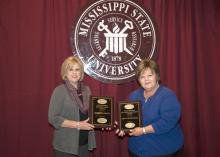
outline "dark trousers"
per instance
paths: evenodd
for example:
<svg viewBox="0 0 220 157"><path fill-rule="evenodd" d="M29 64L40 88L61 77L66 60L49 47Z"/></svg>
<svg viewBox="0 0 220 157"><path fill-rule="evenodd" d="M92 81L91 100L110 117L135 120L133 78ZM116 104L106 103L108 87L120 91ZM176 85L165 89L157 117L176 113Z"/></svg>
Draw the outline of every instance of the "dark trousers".
<svg viewBox="0 0 220 157"><path fill-rule="evenodd" d="M170 154L159 156L153 156L156 157L178 157L179 151L171 154ZM130 151L129 152L129 157L139 157L139 156Z"/></svg>
<svg viewBox="0 0 220 157"><path fill-rule="evenodd" d="M54 157L89 157L88 145L86 144L87 145L80 146L79 149L79 155L76 155L68 153L63 152L56 150L54 150Z"/></svg>

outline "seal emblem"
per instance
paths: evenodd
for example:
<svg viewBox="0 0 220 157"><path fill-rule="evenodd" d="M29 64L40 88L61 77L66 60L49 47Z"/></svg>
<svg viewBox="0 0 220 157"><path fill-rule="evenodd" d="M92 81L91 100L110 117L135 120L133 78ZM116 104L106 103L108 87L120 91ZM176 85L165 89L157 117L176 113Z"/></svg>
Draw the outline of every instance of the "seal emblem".
<svg viewBox="0 0 220 157"><path fill-rule="evenodd" d="M135 2L128 0L100 0L89 5L83 12L77 21L72 33L72 45L77 54L84 64L85 66L85 72L92 77L100 81L107 83L121 83L130 81L135 78L135 68L142 59L147 58L152 58L155 54L155 50L157 42L155 26L147 11Z"/></svg>

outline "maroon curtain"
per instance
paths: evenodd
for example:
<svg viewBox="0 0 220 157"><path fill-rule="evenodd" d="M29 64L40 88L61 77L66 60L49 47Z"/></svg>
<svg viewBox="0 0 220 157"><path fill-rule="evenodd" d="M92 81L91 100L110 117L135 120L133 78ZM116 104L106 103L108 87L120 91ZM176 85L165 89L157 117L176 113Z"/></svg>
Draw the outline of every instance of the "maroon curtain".
<svg viewBox="0 0 220 157"><path fill-rule="evenodd" d="M60 75L60 67L62 62L67 56L72 55L70 40L72 25L79 12L90 0L0 0L0 7L0 123L0 148L1 156L6 157L52 157L52 127L48 124L47 119L48 105L52 90L61 82ZM220 143L220 87L219 83L220 77L220 4L219 0L143 0L145 7L149 9L157 24L160 40L158 61L161 67L161 78L163 83L174 90L182 103L182 116L181 123L184 131L185 139L183 154L186 157L216 157L219 153ZM91 154L95 157L115 157L128 156L127 149L127 138L120 139L115 136L113 132L105 132L97 131L96 135L97 141L97 149ZM105 84L97 81L86 75L85 81L91 88L94 95L105 95L114 96L115 100L115 109L118 101L127 99L129 93L133 90L138 87L135 81L119 85Z"/></svg>

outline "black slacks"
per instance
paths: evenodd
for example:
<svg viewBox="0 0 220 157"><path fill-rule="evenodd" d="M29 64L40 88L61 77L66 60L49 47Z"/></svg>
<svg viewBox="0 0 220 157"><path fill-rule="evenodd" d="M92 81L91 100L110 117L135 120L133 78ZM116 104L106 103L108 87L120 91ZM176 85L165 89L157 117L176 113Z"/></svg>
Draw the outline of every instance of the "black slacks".
<svg viewBox="0 0 220 157"><path fill-rule="evenodd" d="M176 152L171 154L170 154L159 156L152 156L155 157L178 157L179 151ZM139 156L130 151L129 152L129 157L139 157Z"/></svg>
<svg viewBox="0 0 220 157"><path fill-rule="evenodd" d="M87 145L80 146L79 149L79 155L76 155L68 153L63 152L56 150L54 150L54 157L89 157L88 145L86 144Z"/></svg>

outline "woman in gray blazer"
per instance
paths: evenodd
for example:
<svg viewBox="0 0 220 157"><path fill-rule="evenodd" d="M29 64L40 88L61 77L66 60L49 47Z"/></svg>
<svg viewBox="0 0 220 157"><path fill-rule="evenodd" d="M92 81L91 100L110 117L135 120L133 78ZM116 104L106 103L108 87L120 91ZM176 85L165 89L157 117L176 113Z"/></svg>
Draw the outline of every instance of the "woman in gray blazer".
<svg viewBox="0 0 220 157"><path fill-rule="evenodd" d="M89 123L88 114L89 104L89 100L91 93L90 88L82 83L82 80L84 76L84 68L82 63L78 57L74 56L71 56L65 59L61 67L61 76L64 82L64 83L56 87L53 92L51 98L49 106L48 116L49 122L54 128L53 146L54 150L54 157L73 157L77 156L82 157L89 157L89 150L93 150L96 146L94 127L93 125Z"/></svg>

